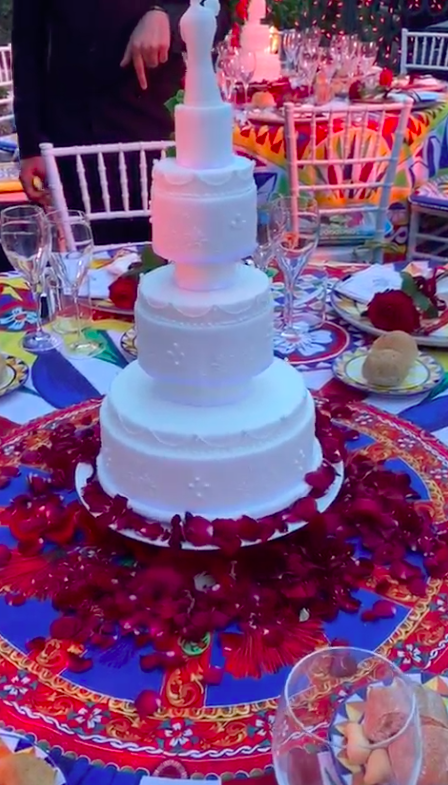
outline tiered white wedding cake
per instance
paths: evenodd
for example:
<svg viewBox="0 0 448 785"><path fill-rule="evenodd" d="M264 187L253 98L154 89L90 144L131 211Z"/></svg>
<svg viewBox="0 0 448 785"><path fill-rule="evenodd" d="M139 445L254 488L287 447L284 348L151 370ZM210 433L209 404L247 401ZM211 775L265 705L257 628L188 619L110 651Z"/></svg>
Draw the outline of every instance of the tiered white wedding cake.
<svg viewBox="0 0 448 785"><path fill-rule="evenodd" d="M135 512L166 522L175 514L189 512L212 518L238 517L243 514L261 517L284 508L309 491L303 476L319 466L323 457L315 435L315 406L300 374L286 363L273 357L273 311L268 276L240 261L254 250L256 241L256 194L252 162L232 153L232 108L221 100L211 59L217 9L193 0L180 25L188 55L184 105L176 107L175 120L177 159L164 159L154 164L152 195L153 247L158 254L175 262L142 277L135 311L139 358L118 375L102 405L100 417L102 446L97 466L99 480L107 493L124 495Z"/></svg>
<svg viewBox="0 0 448 785"><path fill-rule="evenodd" d="M261 82L265 80L272 81L279 79L281 75L281 67L279 55L271 51L270 36L270 30L268 25L263 24L263 20L266 15L266 7L265 0L249 0L248 18L243 28L241 35L241 47L243 51L251 51L255 53L256 59L256 67L253 81L257 82Z"/></svg>

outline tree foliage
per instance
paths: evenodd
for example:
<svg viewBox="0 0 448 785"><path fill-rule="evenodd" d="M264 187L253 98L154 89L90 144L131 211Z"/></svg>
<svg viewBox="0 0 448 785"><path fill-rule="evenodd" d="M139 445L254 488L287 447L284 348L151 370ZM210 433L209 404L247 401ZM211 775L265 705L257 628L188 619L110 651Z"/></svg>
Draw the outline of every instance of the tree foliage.
<svg viewBox="0 0 448 785"><path fill-rule="evenodd" d="M10 42L11 38L11 28L12 6L12 0L0 0L0 44L5 44Z"/></svg>

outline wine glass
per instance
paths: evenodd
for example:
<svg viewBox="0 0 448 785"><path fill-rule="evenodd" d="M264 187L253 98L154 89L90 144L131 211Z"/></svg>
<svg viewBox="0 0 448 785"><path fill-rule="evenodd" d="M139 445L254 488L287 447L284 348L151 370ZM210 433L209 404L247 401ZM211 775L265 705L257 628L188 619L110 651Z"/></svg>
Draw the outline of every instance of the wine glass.
<svg viewBox="0 0 448 785"><path fill-rule="evenodd" d="M45 267L48 261L50 243L49 226L42 208L32 205L9 207L1 212L1 243L6 256L14 269L22 275L30 289L34 300L36 319L36 329L27 332L22 340L22 345L26 350L36 354L55 349L59 344L57 337L43 330L41 318L41 294Z"/></svg>
<svg viewBox="0 0 448 785"><path fill-rule="evenodd" d="M75 333L73 338L68 338L67 348L71 354L77 357L93 357L101 352L101 345L96 341L88 339L83 332L79 300L81 288L86 279L92 261L94 245L92 233L89 221L83 212L74 210L60 211L56 210L48 213L47 218L50 226L51 236L51 249L50 262L64 289L73 299L75 314Z"/></svg>
<svg viewBox="0 0 448 785"><path fill-rule="evenodd" d="M282 197L274 197L257 207L257 247L253 256L254 265L263 271L267 270L270 261L275 254L277 243L282 233L285 223L285 216Z"/></svg>
<svg viewBox="0 0 448 785"><path fill-rule="evenodd" d="M360 781L380 781L392 785L416 785L421 767L422 753L420 724L415 692L412 683L397 667L381 656L367 650L345 647L319 649L300 661L291 671L279 702L272 734L272 749L276 778L279 785L341 785L345 782L355 782ZM379 780L372 779L374 768Z"/></svg>
<svg viewBox="0 0 448 785"><path fill-rule="evenodd" d="M235 68L237 77L241 82L243 86L243 113L244 119L247 119L248 99L248 94L249 86L255 73L256 65L256 54L252 51L239 49L235 58Z"/></svg>
<svg viewBox="0 0 448 785"><path fill-rule="evenodd" d="M295 347L299 338L299 333L294 323L295 286L298 278L317 246L319 237L320 219L318 206L315 197L309 192L301 192L297 196L283 197L283 225L278 243L277 256L278 264L284 279L284 302L282 318L282 327L280 333L283 346L286 342Z"/></svg>

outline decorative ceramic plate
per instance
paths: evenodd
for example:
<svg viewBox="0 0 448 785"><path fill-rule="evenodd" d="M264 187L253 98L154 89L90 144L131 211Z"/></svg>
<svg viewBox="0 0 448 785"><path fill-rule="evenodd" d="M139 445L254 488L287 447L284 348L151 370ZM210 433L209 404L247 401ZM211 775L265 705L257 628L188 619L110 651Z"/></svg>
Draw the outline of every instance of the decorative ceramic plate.
<svg viewBox="0 0 448 785"><path fill-rule="evenodd" d="M366 696L366 687L360 687L360 689L353 692L346 702L339 706L329 730L329 738L334 752L332 756L335 769L335 782L339 782L343 785L363 785L362 767L351 764L347 759L345 752L346 742L344 732L345 725L349 722L361 722L364 715L364 707ZM416 684L420 684L427 689L438 692L441 696L448 711L447 687L446 680L429 673L407 673L407 677Z"/></svg>
<svg viewBox="0 0 448 785"><path fill-rule="evenodd" d="M136 337L136 332L134 327L130 327L126 332L122 334L120 341L120 345L123 351L127 354L134 358L138 357L137 356Z"/></svg>
<svg viewBox="0 0 448 785"><path fill-rule="evenodd" d="M26 363L19 358L9 355L3 355L6 362L6 367L0 377L0 396L2 396L15 391L24 385L28 377L29 369Z"/></svg>
<svg viewBox="0 0 448 785"><path fill-rule="evenodd" d="M341 381L349 386L365 392L389 396L403 396L421 394L430 391L444 376L444 368L434 359L428 355L420 353L406 378L399 386L389 387L378 386L369 384L365 379L362 372L362 367L368 353L368 347L362 347L354 350L345 352L335 359L332 367L334 375Z"/></svg>
<svg viewBox="0 0 448 785"><path fill-rule="evenodd" d="M338 291L338 284L331 290L330 297L330 301L333 308L341 318L361 331L376 336L385 335L385 331L379 329L374 326L365 314L366 310L366 305L358 302ZM420 346L425 346L439 348L448 348L448 323L428 335L423 332L414 333L413 337Z"/></svg>
<svg viewBox="0 0 448 785"><path fill-rule="evenodd" d="M324 496L316 500L317 505L319 512L324 512L332 503L336 498L342 485L344 474L344 467L343 462L334 465L336 474L334 481ZM76 469L75 476L75 487L80 500L89 512L96 518L99 513L92 512L84 497L83 493L88 481L92 476L94 470L91 465L84 463L79 463ZM169 543L163 536L153 539L148 538L133 530L121 529L119 533L126 537L160 547L169 547ZM287 536L307 525L303 520L295 523L290 523L286 532L277 532L266 542ZM197 547L188 542L184 542L182 546L184 550L193 550L198 551L215 550L218 548L213 545L208 545ZM242 547L257 545L260 541L251 542L247 541L242 541Z"/></svg>
<svg viewBox="0 0 448 785"><path fill-rule="evenodd" d="M3 743L13 753L27 754L36 758L43 760L54 769L55 774L54 785L66 785L66 780L62 772L55 764L50 756L41 748L35 745L25 737L8 732L0 729L0 743Z"/></svg>

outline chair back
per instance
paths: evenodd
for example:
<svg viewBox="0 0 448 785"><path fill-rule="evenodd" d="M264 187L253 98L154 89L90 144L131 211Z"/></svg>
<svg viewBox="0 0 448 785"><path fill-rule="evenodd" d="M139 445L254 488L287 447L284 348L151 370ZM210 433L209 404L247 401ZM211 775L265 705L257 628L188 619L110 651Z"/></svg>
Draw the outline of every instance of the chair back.
<svg viewBox="0 0 448 785"><path fill-rule="evenodd" d="M413 99L406 97L403 101L363 104L329 104L325 107L306 105L285 104L285 147L290 195L294 197L301 191L313 192L319 205L321 216L321 245L364 245L373 249L372 256L381 260L386 228L388 207Z"/></svg>
<svg viewBox="0 0 448 785"><path fill-rule="evenodd" d="M150 173L151 159L165 157L168 150L174 147L174 142L166 141L154 141L150 142L140 142L97 144L85 146L55 147L49 143L42 143L40 147L45 166L47 180L53 207L64 213L68 208L61 175L61 170L68 161L71 167L70 176L78 187L84 210L89 220L129 219L150 216Z"/></svg>
<svg viewBox="0 0 448 785"><path fill-rule="evenodd" d="M13 84L12 69L12 48L10 44L4 46L0 46L0 88L4 88L11 89Z"/></svg>
<svg viewBox="0 0 448 785"><path fill-rule="evenodd" d="M416 32L403 28L401 35L401 48L400 73L405 74L414 71L423 71L437 75L439 72L448 70L448 32L428 31Z"/></svg>

